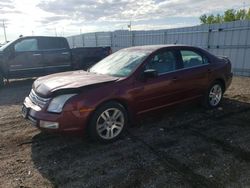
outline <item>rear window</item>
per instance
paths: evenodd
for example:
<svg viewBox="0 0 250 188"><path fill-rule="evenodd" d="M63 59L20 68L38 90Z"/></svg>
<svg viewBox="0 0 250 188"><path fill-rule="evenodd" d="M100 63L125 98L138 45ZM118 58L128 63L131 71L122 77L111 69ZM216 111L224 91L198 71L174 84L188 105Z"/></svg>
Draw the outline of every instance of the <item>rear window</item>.
<svg viewBox="0 0 250 188"><path fill-rule="evenodd" d="M185 68L189 68L198 66L206 64L208 64L208 59L193 51L187 50L182 50L181 53L183 63L183 67Z"/></svg>
<svg viewBox="0 0 250 188"><path fill-rule="evenodd" d="M68 44L66 39L62 38L41 38L39 41L39 46L41 50L45 50L60 49L66 49L68 48Z"/></svg>

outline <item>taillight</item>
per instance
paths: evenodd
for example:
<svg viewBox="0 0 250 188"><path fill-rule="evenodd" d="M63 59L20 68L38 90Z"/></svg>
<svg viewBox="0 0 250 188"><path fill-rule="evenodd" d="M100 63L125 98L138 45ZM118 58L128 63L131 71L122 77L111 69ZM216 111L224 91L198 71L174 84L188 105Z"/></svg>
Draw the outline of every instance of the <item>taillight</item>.
<svg viewBox="0 0 250 188"><path fill-rule="evenodd" d="M112 49L110 47L108 54L108 55L112 54Z"/></svg>
<svg viewBox="0 0 250 188"><path fill-rule="evenodd" d="M231 73L232 69L232 65L230 59L228 57L224 57L225 63L227 63L227 68L229 73Z"/></svg>

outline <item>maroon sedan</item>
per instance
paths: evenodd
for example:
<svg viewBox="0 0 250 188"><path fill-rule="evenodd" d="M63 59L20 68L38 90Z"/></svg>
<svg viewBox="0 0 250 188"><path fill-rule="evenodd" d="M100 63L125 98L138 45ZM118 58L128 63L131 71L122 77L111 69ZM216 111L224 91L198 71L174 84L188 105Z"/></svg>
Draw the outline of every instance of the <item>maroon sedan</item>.
<svg viewBox="0 0 250 188"><path fill-rule="evenodd" d="M82 132L87 131L93 139L104 142L108 142L119 138L128 125L129 120L133 120L136 116L187 101L196 100L200 100L206 107L211 108L217 107L220 104L223 94L230 84L232 79L231 64L227 58L220 58L213 55L202 49L195 47L180 45L155 45L147 46L133 47L121 50L107 57L95 65L88 71L76 71L49 75L36 80L28 97L26 97L22 109L24 117L32 121L39 129L55 132Z"/></svg>

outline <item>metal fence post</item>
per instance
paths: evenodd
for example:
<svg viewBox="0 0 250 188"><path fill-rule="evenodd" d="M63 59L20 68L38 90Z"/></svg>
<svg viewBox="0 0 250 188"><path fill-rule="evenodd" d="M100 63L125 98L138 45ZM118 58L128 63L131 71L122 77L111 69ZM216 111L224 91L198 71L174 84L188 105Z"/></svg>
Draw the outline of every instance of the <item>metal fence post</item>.
<svg viewBox="0 0 250 188"><path fill-rule="evenodd" d="M167 38L167 33L168 32L164 31L164 44L167 44L167 40L166 42Z"/></svg>
<svg viewBox="0 0 250 188"><path fill-rule="evenodd" d="M131 46L134 46L134 35L133 31L130 31L131 39Z"/></svg>
<svg viewBox="0 0 250 188"><path fill-rule="evenodd" d="M113 32L110 32L110 45L112 49L113 46Z"/></svg>
<svg viewBox="0 0 250 188"><path fill-rule="evenodd" d="M98 46L98 37L96 31L95 34L95 40L96 44L95 44L97 48Z"/></svg>
<svg viewBox="0 0 250 188"><path fill-rule="evenodd" d="M207 42L207 46L206 44L208 50L209 48L210 50L210 35L212 31L211 26L210 28L210 23L209 26L208 31Z"/></svg>
<svg viewBox="0 0 250 188"><path fill-rule="evenodd" d="M85 46L85 37L83 33L82 35L82 42L84 48Z"/></svg>

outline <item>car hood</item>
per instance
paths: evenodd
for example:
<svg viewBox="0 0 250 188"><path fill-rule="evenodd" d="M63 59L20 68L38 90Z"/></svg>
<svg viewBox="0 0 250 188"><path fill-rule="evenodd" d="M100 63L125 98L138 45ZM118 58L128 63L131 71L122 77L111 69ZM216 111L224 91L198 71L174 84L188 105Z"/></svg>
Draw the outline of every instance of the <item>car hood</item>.
<svg viewBox="0 0 250 188"><path fill-rule="evenodd" d="M47 76L41 77L36 80L33 85L33 89L36 93L42 97L49 97L53 94L59 91L63 92L64 91L68 91L72 92L72 90L78 90L86 86L88 86L102 83L111 82L118 80L119 78L106 75L97 74L84 71L80 70L82 71L74 71L61 73L53 74Z"/></svg>

